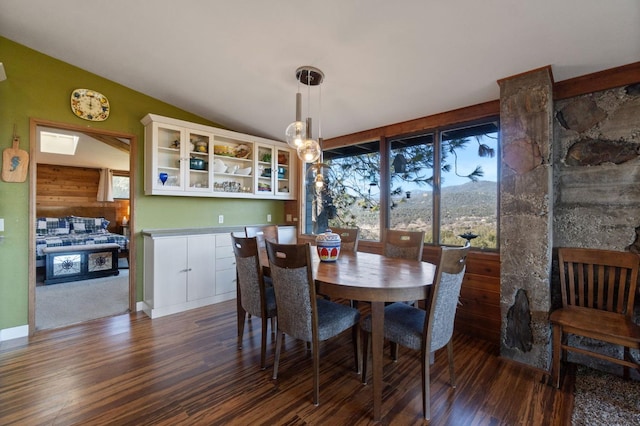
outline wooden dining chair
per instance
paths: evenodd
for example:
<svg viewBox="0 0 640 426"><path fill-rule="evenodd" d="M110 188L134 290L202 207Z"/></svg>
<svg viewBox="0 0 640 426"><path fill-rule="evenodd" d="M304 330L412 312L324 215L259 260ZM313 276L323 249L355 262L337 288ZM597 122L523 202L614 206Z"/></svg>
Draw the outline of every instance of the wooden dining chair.
<svg viewBox="0 0 640 426"><path fill-rule="evenodd" d="M237 315L238 327L238 348L242 348L244 325L248 315L261 318L261 368L266 369L266 355L267 321L272 318L272 333L274 333L274 321L277 315L277 311L273 287L265 287L262 268L260 264L257 237L244 238L231 234L233 248L236 260L238 309Z"/></svg>
<svg viewBox="0 0 640 426"><path fill-rule="evenodd" d="M267 241L266 243L278 312L276 348L273 375L273 379L277 379L279 361L284 334L311 344L313 363L313 403L319 406L319 343L335 336L350 328L356 330L354 346L356 371L360 370L360 345L359 326L360 314L357 309L317 297L309 244L278 244Z"/></svg>
<svg viewBox="0 0 640 426"><path fill-rule="evenodd" d="M426 420L430 420L430 355L442 347L447 346L451 386L455 388L455 377L453 359L453 347L452 338L454 327L455 315L466 266L466 259L470 246L468 242L464 247L443 247L433 284L427 303L427 311L399 302L384 307L384 337L390 341L408 348L421 351L423 413ZM368 356L370 351L371 317L367 316L362 322L361 327L365 331L362 376L362 382L366 383Z"/></svg>
<svg viewBox="0 0 640 426"><path fill-rule="evenodd" d="M388 257L419 260L422 260L422 255L424 243L424 231L410 231L386 229L383 236L383 249L384 255Z"/></svg>
<svg viewBox="0 0 640 426"><path fill-rule="evenodd" d="M553 351L551 371L552 382L556 387L560 387L560 375L561 361L566 360L567 351L574 352L622 365L624 369L624 377L629 378L629 367L640 371L640 364L631 357L630 348L640 349L640 328L633 320L633 314L639 267L639 256L632 253L598 249L576 248L558 248L558 255L562 303L562 308L553 311L550 316L553 334ZM581 336L623 347L622 359L569 344L568 335Z"/></svg>
<svg viewBox="0 0 640 426"><path fill-rule="evenodd" d="M359 227L351 228L330 227L331 231L339 235L341 239L341 251L346 251L357 252L359 237Z"/></svg>

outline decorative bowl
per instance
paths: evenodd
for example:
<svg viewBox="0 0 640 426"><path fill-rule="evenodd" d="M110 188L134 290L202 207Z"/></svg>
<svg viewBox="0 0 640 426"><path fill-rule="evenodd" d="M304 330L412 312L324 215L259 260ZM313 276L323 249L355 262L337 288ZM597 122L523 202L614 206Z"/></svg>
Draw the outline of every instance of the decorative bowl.
<svg viewBox="0 0 640 426"><path fill-rule="evenodd" d="M333 262L337 260L339 256L341 245L341 240L339 234L333 233L329 228L325 233L317 235L316 240L316 244L317 252L321 261L326 262Z"/></svg>
<svg viewBox="0 0 640 426"><path fill-rule="evenodd" d="M240 175L249 175L251 172L252 171L252 167L249 167L245 168L240 168L236 170L235 169L235 174Z"/></svg>

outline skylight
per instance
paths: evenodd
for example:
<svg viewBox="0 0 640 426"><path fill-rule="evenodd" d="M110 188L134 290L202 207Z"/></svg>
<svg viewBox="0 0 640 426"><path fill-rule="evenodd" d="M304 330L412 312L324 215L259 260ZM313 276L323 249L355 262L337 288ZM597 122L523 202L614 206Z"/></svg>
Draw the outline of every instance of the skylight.
<svg viewBox="0 0 640 426"><path fill-rule="evenodd" d="M40 151L44 153L49 153L67 155L74 155L76 150L79 138L78 136L56 133L42 131L40 134Z"/></svg>

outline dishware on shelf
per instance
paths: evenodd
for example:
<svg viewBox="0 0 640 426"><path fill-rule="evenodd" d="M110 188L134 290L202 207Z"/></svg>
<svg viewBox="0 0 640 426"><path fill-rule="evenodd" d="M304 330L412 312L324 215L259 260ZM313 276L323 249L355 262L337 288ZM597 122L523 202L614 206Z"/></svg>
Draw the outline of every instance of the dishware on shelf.
<svg viewBox="0 0 640 426"><path fill-rule="evenodd" d="M197 170L206 170L206 163L203 159L197 158L190 158L190 169Z"/></svg>
<svg viewBox="0 0 640 426"><path fill-rule="evenodd" d="M331 229L327 229L325 233L319 234L316 238L316 244L317 252L321 261L326 262L333 262L337 260L339 256L341 245L341 240L340 235L332 232Z"/></svg>
<svg viewBox="0 0 640 426"><path fill-rule="evenodd" d="M252 170L252 167L249 167L245 168L240 168L236 169L234 173L240 175L245 175L245 176L250 174Z"/></svg>
<svg viewBox="0 0 640 426"><path fill-rule="evenodd" d="M285 179L286 169L283 167L278 167L278 176L277 174L278 179Z"/></svg>
<svg viewBox="0 0 640 426"><path fill-rule="evenodd" d="M236 145L234 152L235 152L235 156L236 158L240 158L247 159L251 152L250 146L242 144L237 146Z"/></svg>
<svg viewBox="0 0 640 426"><path fill-rule="evenodd" d="M164 186L168 178L168 173L164 172L160 172L162 173L159 173L159 179L161 182L163 186Z"/></svg>
<svg viewBox="0 0 640 426"><path fill-rule="evenodd" d="M214 160L213 171L216 173L222 173L226 172L228 166L221 160L220 159L216 159Z"/></svg>
<svg viewBox="0 0 640 426"><path fill-rule="evenodd" d="M204 141L197 141L199 142L195 142L195 151L203 153L207 153L208 151L208 143Z"/></svg>

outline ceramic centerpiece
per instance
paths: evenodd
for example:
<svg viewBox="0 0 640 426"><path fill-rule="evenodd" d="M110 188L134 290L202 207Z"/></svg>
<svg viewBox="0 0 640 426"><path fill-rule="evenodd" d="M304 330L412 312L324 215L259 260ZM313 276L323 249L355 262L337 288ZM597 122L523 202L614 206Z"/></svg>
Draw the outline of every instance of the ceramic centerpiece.
<svg viewBox="0 0 640 426"><path fill-rule="evenodd" d="M333 262L337 260L340 252L341 242L339 234L334 233L328 228L325 233L317 235L316 240L316 245L318 254L321 261L326 262Z"/></svg>

